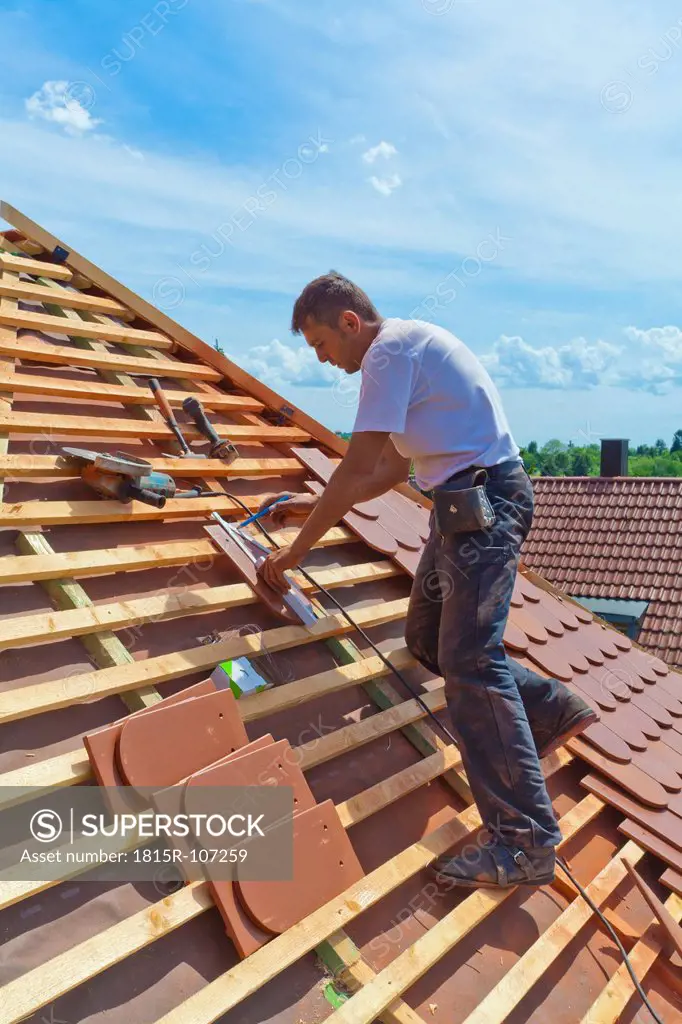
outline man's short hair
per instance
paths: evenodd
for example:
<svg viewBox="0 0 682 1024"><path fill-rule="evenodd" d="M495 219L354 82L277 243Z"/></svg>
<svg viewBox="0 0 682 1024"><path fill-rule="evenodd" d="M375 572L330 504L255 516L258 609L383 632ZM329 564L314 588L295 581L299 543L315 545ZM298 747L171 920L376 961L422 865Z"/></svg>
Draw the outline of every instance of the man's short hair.
<svg viewBox="0 0 682 1024"><path fill-rule="evenodd" d="M378 311L365 292L343 275L331 270L328 274L319 277L307 284L296 301L293 309L291 329L294 334L300 334L308 317L324 325L336 327L340 313L345 310L351 310L366 321L375 322L380 319Z"/></svg>

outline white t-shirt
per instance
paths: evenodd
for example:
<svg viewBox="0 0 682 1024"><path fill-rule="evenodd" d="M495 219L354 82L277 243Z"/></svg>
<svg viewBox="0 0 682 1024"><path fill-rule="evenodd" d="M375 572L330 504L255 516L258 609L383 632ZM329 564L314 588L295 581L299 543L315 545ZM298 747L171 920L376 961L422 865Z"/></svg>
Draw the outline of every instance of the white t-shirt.
<svg viewBox="0 0 682 1024"><path fill-rule="evenodd" d="M519 449L514 441L496 388L481 362L458 338L445 329L422 321L389 318L385 320L361 364L362 379L358 409L353 432L387 431L400 455L413 459L417 484L424 491L442 483L455 473L474 465L490 467L505 461L519 458Z"/></svg>

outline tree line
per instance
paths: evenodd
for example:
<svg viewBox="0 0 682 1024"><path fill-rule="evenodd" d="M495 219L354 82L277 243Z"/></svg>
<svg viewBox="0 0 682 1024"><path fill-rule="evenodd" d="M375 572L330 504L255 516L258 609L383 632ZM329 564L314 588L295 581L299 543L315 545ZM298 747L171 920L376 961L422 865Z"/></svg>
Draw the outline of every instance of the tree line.
<svg viewBox="0 0 682 1024"><path fill-rule="evenodd" d="M557 439L551 439L541 446L534 440L521 448L521 454L528 473L537 476L600 476L600 445L596 443L579 446L570 441L565 443ZM669 447L664 439L657 439L653 445L642 444L628 449L628 475L633 476L682 477L682 430L676 430ZM346 439L350 438L351 433L338 431L338 435Z"/></svg>
<svg viewBox="0 0 682 1024"><path fill-rule="evenodd" d="M572 442L565 443L557 439L551 439L541 446L534 440L521 448L521 454L529 474L540 476L600 476L601 445L595 443L583 446L576 445ZM669 446L664 439L658 438L653 445L642 444L628 449L628 476L682 477L682 430L677 430Z"/></svg>

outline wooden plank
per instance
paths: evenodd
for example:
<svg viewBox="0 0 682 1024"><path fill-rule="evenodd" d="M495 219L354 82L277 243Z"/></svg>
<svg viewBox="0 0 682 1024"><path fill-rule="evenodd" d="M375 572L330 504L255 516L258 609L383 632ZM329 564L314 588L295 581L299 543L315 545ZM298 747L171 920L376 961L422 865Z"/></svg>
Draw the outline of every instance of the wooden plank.
<svg viewBox="0 0 682 1024"><path fill-rule="evenodd" d="M219 459L162 458L148 459L153 470L167 473L180 479L203 477L207 475L254 478L299 475L300 467L295 459L281 458L266 458L262 459L238 458L229 464ZM25 454L21 455L0 455L0 480L7 477L15 479L35 479L53 477L75 477L79 475L78 469L73 463L58 456L49 456Z"/></svg>
<svg viewBox="0 0 682 1024"><path fill-rule="evenodd" d="M161 520L165 519L200 518L215 510L222 514L234 515L239 509L231 499L214 498L172 499L161 510L137 501L126 504L108 500L76 501L38 501L10 504L6 503L0 506L0 526L14 527L18 529L35 526L50 526L71 524ZM252 500L254 511L257 503Z"/></svg>
<svg viewBox="0 0 682 1024"><path fill-rule="evenodd" d="M131 599L123 602L106 602L76 607L70 610L5 617L0 620L0 650L4 650L106 630L116 630L152 622L161 622L180 617L202 614L257 603L257 596L247 582L216 587L201 587ZM384 560L348 567L337 567L319 570L311 574L318 584L329 589L346 586L351 582L370 582L393 577L402 571L390 561ZM303 578L299 583L304 591L313 591L315 586ZM191 569L187 581L192 581Z"/></svg>
<svg viewBox="0 0 682 1024"><path fill-rule="evenodd" d="M14 341L0 340L0 353L24 360L58 365L79 366L115 371L116 370L153 376L160 376L176 379L180 377L218 381L222 380L222 376L211 367L190 363L166 360L159 362L150 358L137 358L131 355L119 355L108 352L84 351L74 346L53 345L28 337L23 337Z"/></svg>
<svg viewBox="0 0 682 1024"><path fill-rule="evenodd" d="M165 422L142 422L132 419L94 418L88 415L72 416L22 412L0 415L0 431L7 430L13 435L24 434L46 436L53 436L61 434L85 437L125 437L157 439L172 444L172 436ZM214 427L219 437L245 442L292 442L310 439L296 428L290 428L266 425L257 426L215 423ZM188 440L204 439L195 426L183 423L183 433Z"/></svg>
<svg viewBox="0 0 682 1024"><path fill-rule="evenodd" d="M353 661L299 680L295 680L282 687L247 696L241 700L243 721L247 722L300 706L312 699L317 699L353 685L358 685L386 674L390 671L377 655L369 654L365 657L359 657ZM413 666L417 663L406 647L402 646L385 654L396 668L405 669Z"/></svg>
<svg viewBox="0 0 682 1024"><path fill-rule="evenodd" d="M205 540L172 542L115 548L57 553L6 556L0 560L0 584L39 581L69 576L74 579L135 570L184 564L215 557L216 550L209 538Z"/></svg>
<svg viewBox="0 0 682 1024"><path fill-rule="evenodd" d="M675 844L667 841L654 833L648 828L626 818L620 822L618 828L626 837L634 841L644 849L674 869L682 870L682 850Z"/></svg>
<svg viewBox="0 0 682 1024"><path fill-rule="evenodd" d="M18 257L6 252L0 252L0 266L17 274L22 273L33 275L38 275L60 281L71 281L73 275L70 269L66 266L39 261L23 257Z"/></svg>
<svg viewBox="0 0 682 1024"><path fill-rule="evenodd" d="M161 350L171 350L174 346L172 340L157 332L125 327L113 322L109 324L82 322L76 326L52 315L19 309L12 311L0 309L0 323L31 331L72 335L78 330L79 336L88 337L101 341L114 342L119 345L133 344Z"/></svg>
<svg viewBox="0 0 682 1024"><path fill-rule="evenodd" d="M593 912L584 899L574 901L512 967L496 986L466 1019L465 1024L501 1024L568 945L590 920ZM636 864L645 853L634 843L629 841L585 889L597 907L601 905L627 875L624 859Z"/></svg>
<svg viewBox="0 0 682 1024"><path fill-rule="evenodd" d="M347 989L354 991L376 975L364 960L359 950L348 936L341 930L332 937L332 941L325 940L316 946L316 952L322 963L338 977L341 966L341 977ZM351 808L337 809L344 827L350 827L365 809L367 814L372 813L368 808L380 810L382 797L386 805L397 797L397 790L390 790L388 783L382 794L368 794L368 803L363 801L362 794L358 794L358 803ZM351 641L342 641L331 639L325 642L336 656L341 656L342 667L356 664L368 669L367 661ZM400 999L396 999L383 1015L384 1024L424 1024L420 1017ZM303 769L307 761L309 766L316 763L309 744L305 749L297 747L297 761ZM348 750L351 743L357 745L368 741L361 724L357 723L361 727L353 737L347 734L344 749ZM390 672L380 657L376 656L369 659L376 668L377 675ZM394 652L389 660L399 670L400 652ZM319 615L324 616L326 612L313 596L312 603ZM319 698L324 686L318 684L309 696ZM362 685L367 689L375 683L363 681ZM409 652L403 648L402 653L411 659ZM443 761L443 771L448 768ZM325 738L321 737L323 745Z"/></svg>
<svg viewBox="0 0 682 1024"><path fill-rule="evenodd" d="M0 811L4 809L55 789L82 783L92 777L89 760L83 746L81 745L73 750L41 761L28 763L17 769L3 773L0 777L2 786L7 788L0 799ZM16 799L9 796L8 788L16 788L18 795ZM29 795L28 789L35 790Z"/></svg>
<svg viewBox="0 0 682 1024"><path fill-rule="evenodd" d="M355 996L341 1007L331 1018L335 1024L369 1024L377 1018L390 1001L414 984L450 950L517 890L513 887L499 890L477 890L437 923L395 959ZM528 956L528 952L504 977L493 992L466 1018L466 1024L480 1021L489 1024L504 1020L518 1002L513 985L507 993L508 979L518 977L526 992L532 985L531 976L518 972L517 968ZM581 800L560 822L563 846L599 813L600 808ZM598 902L602 902L624 876L625 870L622 859L610 862L591 884L590 894ZM567 944L574 933L564 933L554 923L531 949L551 963L558 951L558 943ZM577 901L561 915L560 920L568 915L581 921L580 927L588 921L591 911L584 902ZM624 848L631 856L636 853L628 847ZM172 1014L162 1020L170 1024ZM492 999L499 990L501 999ZM550 941L556 934L556 946ZM533 969L527 961L527 970ZM487 1017L482 1011L486 1006Z"/></svg>
<svg viewBox="0 0 682 1024"><path fill-rule="evenodd" d="M132 382L131 386L108 385L97 379L67 380L51 376L38 376L10 372L0 374L0 390L16 394L36 394L42 397L73 398L95 402L113 402L125 405L154 406L154 397L148 388L136 385ZM263 404L247 395L225 394L216 390L205 393L198 395L205 408L229 412L236 411L260 411ZM164 390L165 395L172 407L181 408L183 400L191 395L196 396L196 392ZM299 473L302 465L296 459Z"/></svg>
<svg viewBox="0 0 682 1024"><path fill-rule="evenodd" d="M661 883L665 885L679 895L682 896L682 873L672 868L667 868L660 878Z"/></svg>
<svg viewBox="0 0 682 1024"><path fill-rule="evenodd" d="M215 665L229 658L256 657L260 654L281 650L348 632L353 629L340 613L330 615L309 626L288 625L229 639L216 644L201 646L138 661L125 666L78 674L0 692L0 722L7 722L104 696L123 693L141 686L166 682L203 669L213 669ZM402 619L406 613L408 600L400 599L355 610L354 619L361 626L373 626Z"/></svg>
<svg viewBox="0 0 682 1024"><path fill-rule="evenodd" d="M10 526L21 529L32 526L47 526L86 523L99 523L190 518L200 518L215 510L227 518L243 516L243 510L230 499L215 498L170 499L161 511L136 500L127 505L108 500L78 501L31 502L0 505L0 526ZM318 546L331 546L336 543L350 543L358 539L342 527L334 527L323 536L323 542ZM255 512L258 505L258 500L244 495L244 502Z"/></svg>
<svg viewBox="0 0 682 1024"><path fill-rule="evenodd" d="M0 202L0 215L28 238L40 244L47 251L52 253L57 245L68 252L68 265L78 272L179 343L185 350L192 353L208 366L214 367L219 371L218 376L209 379L229 378L239 387L260 400L267 407L284 415L288 421L301 428L332 451L343 456L347 450L347 442L298 408L285 401L279 394L220 353L109 275L6 202ZM405 482L395 488L411 500L427 507L431 507L431 501Z"/></svg>
<svg viewBox="0 0 682 1024"><path fill-rule="evenodd" d="M624 963L622 962L605 987L582 1019L581 1024L616 1024L636 989ZM629 952L629 958L638 980L642 982L660 954L662 947L658 939L660 931L655 919L648 927L641 938ZM682 918L682 900L673 892L664 905L675 921L679 922Z"/></svg>
<svg viewBox="0 0 682 1024"><path fill-rule="evenodd" d="M57 578L68 575L74 579L100 575L191 563L214 558L217 552L213 542L208 539L202 540L175 541L114 548L32 555L6 556L0 559L0 584L37 581ZM334 545L353 542L356 538L348 531L341 528L336 528L321 538L314 547L322 548ZM290 543L291 531L286 529L272 533L273 538L280 544Z"/></svg>
<svg viewBox="0 0 682 1024"><path fill-rule="evenodd" d="M38 283L19 280L13 282L0 280L0 295L8 296L30 303L48 303L53 304L57 301L63 308L81 309L115 316L121 318L134 317L133 313L115 299L93 295L64 287L57 293Z"/></svg>

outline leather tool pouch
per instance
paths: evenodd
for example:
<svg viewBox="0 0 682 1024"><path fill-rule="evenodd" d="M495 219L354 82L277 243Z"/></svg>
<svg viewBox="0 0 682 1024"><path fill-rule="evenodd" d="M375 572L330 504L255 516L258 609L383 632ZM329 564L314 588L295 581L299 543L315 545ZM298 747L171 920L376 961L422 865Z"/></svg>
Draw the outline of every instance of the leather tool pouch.
<svg viewBox="0 0 682 1024"><path fill-rule="evenodd" d="M467 474L459 481L452 481L435 488L432 494L435 526L439 534L444 537L459 533L491 528L497 518L488 498L484 485L487 478L486 470L481 469L472 474Z"/></svg>

